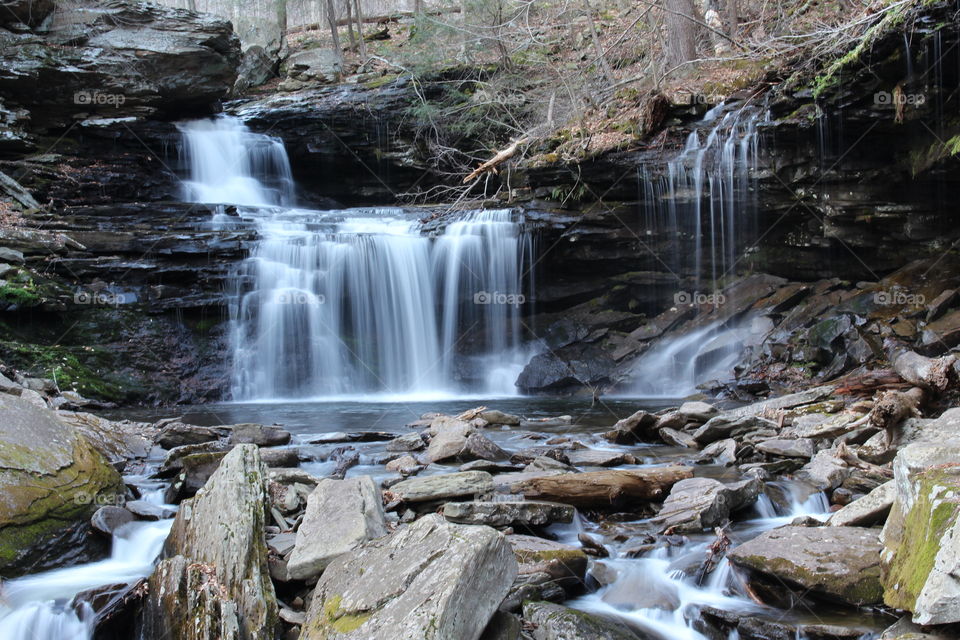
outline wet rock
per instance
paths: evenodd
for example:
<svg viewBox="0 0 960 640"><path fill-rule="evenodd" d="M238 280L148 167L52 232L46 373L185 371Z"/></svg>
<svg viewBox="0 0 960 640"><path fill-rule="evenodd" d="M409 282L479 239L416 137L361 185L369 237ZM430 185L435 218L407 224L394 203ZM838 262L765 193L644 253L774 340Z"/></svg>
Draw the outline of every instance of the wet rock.
<svg viewBox="0 0 960 640"><path fill-rule="evenodd" d="M440 640L450 638L478 638L503 599L517 574L517 566L505 537L488 527L451 524L435 513L399 529L388 537L367 543L334 561L323 574L318 583L300 636L301 640Z"/></svg>
<svg viewBox="0 0 960 640"><path fill-rule="evenodd" d="M677 413L687 422L695 422L704 423L716 416L720 413L718 409L705 402L693 401L684 403L677 409Z"/></svg>
<svg viewBox="0 0 960 640"><path fill-rule="evenodd" d="M923 627L915 624L910 620L910 616L905 616L883 631L879 640L950 640L955 636L949 632L941 633L932 629L925 631Z"/></svg>
<svg viewBox="0 0 960 640"><path fill-rule="evenodd" d="M98 531L109 536L113 534L115 530L135 520L134 514L122 507L110 505L99 507L91 519L91 525Z"/></svg>
<svg viewBox="0 0 960 640"><path fill-rule="evenodd" d="M409 433L394 439L386 444L385 449L391 452L414 451L419 451L427 446L419 433Z"/></svg>
<svg viewBox="0 0 960 640"><path fill-rule="evenodd" d="M805 465L797 474L798 478L803 480L820 490L831 490L841 485L851 472L847 464L835 456L831 451L826 450L817 452L809 463Z"/></svg>
<svg viewBox="0 0 960 640"><path fill-rule="evenodd" d="M485 471L493 473L504 472L522 471L524 467L519 464L515 464L508 462L503 462L483 460L475 460L462 465L457 469L460 471Z"/></svg>
<svg viewBox="0 0 960 640"><path fill-rule="evenodd" d="M511 526L515 528L522 527L542 527L556 522L567 523L572 522L575 512L573 507L559 503L528 501L496 501L494 502L451 502L444 505L443 514L448 521L463 524L485 525L501 528Z"/></svg>
<svg viewBox="0 0 960 640"><path fill-rule="evenodd" d="M847 504L841 509L830 516L827 522L830 526L870 526L884 522L893 504L896 494L896 487L894 482L890 481L873 490L868 494Z"/></svg>
<svg viewBox="0 0 960 640"><path fill-rule="evenodd" d="M224 459L205 487L196 496L181 506L165 545L167 558L160 563L151 578L144 618L146 637L197 638L237 638L252 640L266 634L272 636L278 628L277 602L268 569L268 553L264 533L268 500L265 482L266 472L256 445L244 444L236 447Z"/></svg>
<svg viewBox="0 0 960 640"><path fill-rule="evenodd" d="M442 475L408 479L394 485L389 489L405 502L427 502L436 500L451 499L486 495L493 491L493 478L489 473L481 471L469 471Z"/></svg>
<svg viewBox="0 0 960 640"><path fill-rule="evenodd" d="M729 519L729 514L754 503L762 488L762 483L755 478L731 484L725 484L716 480L707 478L689 478L678 482L674 485L661 510L653 521L664 530L668 529L674 532L697 532L719 526Z"/></svg>
<svg viewBox="0 0 960 640"><path fill-rule="evenodd" d="M183 446L214 442L227 435L227 431L223 429L191 425L177 422L165 426L156 439L156 443L164 449L172 449Z"/></svg>
<svg viewBox="0 0 960 640"><path fill-rule="evenodd" d="M55 0L3 0L0 4L0 9L3 9L3 15L0 19L0 25L8 27L19 24L31 27L38 27L43 21L55 8Z"/></svg>
<svg viewBox="0 0 960 640"><path fill-rule="evenodd" d="M551 580L566 588L575 588L583 584L588 564L588 557L580 548L528 535L513 534L507 536L519 566L519 575L528 575L544 572L549 575Z"/></svg>
<svg viewBox="0 0 960 640"><path fill-rule="evenodd" d="M380 491L369 475L342 480L322 480L308 498L306 512L297 534L296 545L287 566L289 576L294 579L309 581L319 575L334 559L356 548L364 542L384 536L387 532Z"/></svg>
<svg viewBox="0 0 960 640"><path fill-rule="evenodd" d="M659 429L658 433L662 441L669 445L690 448L698 448L698 444L692 435L677 430L672 428L664 427Z"/></svg>
<svg viewBox="0 0 960 640"><path fill-rule="evenodd" d="M141 500L133 500L125 503L125 508L139 518L146 520L157 520L166 519L174 516L177 510L163 505L158 505Z"/></svg>
<svg viewBox="0 0 960 640"><path fill-rule="evenodd" d="M423 468L415 458L409 455L404 455L387 463L385 467L388 472L398 472L403 476L414 475Z"/></svg>
<svg viewBox="0 0 960 640"><path fill-rule="evenodd" d="M603 434L604 438L612 442L625 444L647 439L652 437L651 430L658 424L659 417L642 409L614 424L611 430Z"/></svg>
<svg viewBox="0 0 960 640"><path fill-rule="evenodd" d="M647 636L639 635L622 623L596 616L560 605L546 602L526 602L523 608L523 618L537 626L532 633L534 640L644 640Z"/></svg>
<svg viewBox="0 0 960 640"><path fill-rule="evenodd" d="M581 466L608 467L632 464L636 464L636 458L631 454L623 452L588 449L574 450L567 453L567 457L571 465Z"/></svg>
<svg viewBox="0 0 960 640"><path fill-rule="evenodd" d="M477 415L491 425L502 425L515 426L520 424L520 418L514 415L505 413L498 410L485 410Z"/></svg>
<svg viewBox="0 0 960 640"><path fill-rule="evenodd" d="M733 439L725 439L713 443L704 448L697 458L697 462L701 464L718 464L726 466L730 466L736 463L737 442Z"/></svg>
<svg viewBox="0 0 960 640"><path fill-rule="evenodd" d="M291 441L291 433L277 426L268 426L251 423L244 423L220 427L229 430L229 444L241 444L248 443L263 447L270 447L286 445Z"/></svg>
<svg viewBox="0 0 960 640"><path fill-rule="evenodd" d="M757 450L770 455L789 458L812 458L816 452L816 447L812 440L804 438L797 439L775 439L762 441L756 446Z"/></svg>
<svg viewBox="0 0 960 640"><path fill-rule="evenodd" d="M612 374L616 367L616 363L604 349L597 345L591 344L576 343L561 348L534 356L519 375L516 382L517 387L527 393L571 393L582 389L609 383Z"/></svg>
<svg viewBox="0 0 960 640"><path fill-rule="evenodd" d="M479 433L474 432L467 437L465 444L464 449L460 457L469 457L493 461L505 461L509 458L509 454L502 449L491 440Z"/></svg>
<svg viewBox="0 0 960 640"><path fill-rule="evenodd" d="M24 388L19 384L11 380L2 374L0 374L0 393L19 396Z"/></svg>
<svg viewBox="0 0 960 640"><path fill-rule="evenodd" d="M696 430L692 437L701 446L709 444L722 439L741 436L752 431L768 429L775 429L776 424L769 420L751 415L741 416L736 416L725 413L711 419Z"/></svg>
<svg viewBox="0 0 960 640"><path fill-rule="evenodd" d="M960 494L960 468L955 466L960 454L960 440L949 440L941 443L914 443L904 448L897 454L893 465L896 496L881 537L884 545L884 602L890 606L913 612L913 621L920 625L960 622L960 556L960 520L957 516L956 496Z"/></svg>
<svg viewBox="0 0 960 640"><path fill-rule="evenodd" d="M877 603L881 600L883 592L880 580L880 543L875 531L856 527L818 527L814 528L787 526L766 532L729 552L728 559L738 566L778 579L822 597L858 606Z"/></svg>
<svg viewBox="0 0 960 640"><path fill-rule="evenodd" d="M12 577L28 570L33 572L81 558L88 546L75 540L74 533L83 538L98 500L116 500L124 494L120 476L102 455L72 427L61 422L53 411L35 406L21 398L5 394L0 396L0 525L0 576Z"/></svg>

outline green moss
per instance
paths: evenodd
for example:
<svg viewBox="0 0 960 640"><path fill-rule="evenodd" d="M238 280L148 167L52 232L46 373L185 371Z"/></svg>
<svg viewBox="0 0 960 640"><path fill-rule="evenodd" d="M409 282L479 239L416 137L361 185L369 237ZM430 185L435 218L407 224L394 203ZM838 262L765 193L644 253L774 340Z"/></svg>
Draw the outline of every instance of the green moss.
<svg viewBox="0 0 960 640"><path fill-rule="evenodd" d="M353 631L360 627L371 617L371 613L350 614L342 612L341 608L342 598L340 595L333 595L325 601L322 609L323 613L322 618L320 622L322 627L328 627L340 633L348 633Z"/></svg>
<svg viewBox="0 0 960 640"><path fill-rule="evenodd" d="M955 468L948 469L937 468L918 475L916 479L918 494L915 502L905 517L900 542L886 568L884 579L885 587L884 600L887 605L901 609L912 610L918 597L921 592L934 565L943 536L957 518L958 503L944 497L947 492L960 492L960 479Z"/></svg>
<svg viewBox="0 0 960 640"><path fill-rule="evenodd" d="M7 363L32 375L55 380L61 390L74 390L85 396L101 398L114 401L121 400L125 395L120 386L105 379L103 375L95 371L82 360L93 363L103 360L108 360L110 356L106 351L93 347L73 347L62 345L45 345L31 344L14 341L0 341L0 351ZM103 362L104 368L109 368L109 363Z"/></svg>

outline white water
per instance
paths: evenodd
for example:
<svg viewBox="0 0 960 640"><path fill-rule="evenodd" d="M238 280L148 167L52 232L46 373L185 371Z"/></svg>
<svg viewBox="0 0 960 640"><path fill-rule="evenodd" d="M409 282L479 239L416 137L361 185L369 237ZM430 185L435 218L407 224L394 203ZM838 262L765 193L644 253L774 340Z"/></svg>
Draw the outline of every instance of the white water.
<svg viewBox="0 0 960 640"><path fill-rule="evenodd" d="M654 178L644 173L640 177L644 199L643 204L648 232L669 232L678 238L672 254L660 257L674 270L691 269L696 275L694 291L677 292L676 304L724 305L734 301L724 299L718 290L724 279L736 273L738 252L751 232L756 206L756 183L754 172L759 142L756 125L767 115L761 110L749 107L729 111L722 105L709 111L689 135L684 149L668 166L665 176ZM697 384L713 379L728 380L755 328L747 320L728 325L719 321L674 338L664 340L638 360L633 369L633 384L626 389L627 394L651 397L682 397L695 392ZM692 264L684 265L692 255Z"/></svg>
<svg viewBox="0 0 960 640"><path fill-rule="evenodd" d="M361 209L337 211L310 211L288 207L293 193L269 185L289 185L290 167L281 142L250 132L236 120L224 118L183 125L185 160L191 170L186 192L188 200L243 205L240 217L257 230L260 240L235 273L232 317L234 400L318 399L368 396L445 397L465 394L512 395L523 361L521 312L530 283L532 241L517 214L510 210L475 211L461 216L432 237L425 235L417 222L400 209ZM245 159L240 162L225 161L234 156ZM216 221L223 223L230 219L220 214Z"/></svg>
<svg viewBox="0 0 960 640"><path fill-rule="evenodd" d="M614 583L565 604L585 611L619 619L662 640L709 640L691 626L698 617L697 607L703 605L748 614L773 614L774 619L779 618L776 611L757 605L740 594L732 569L726 559L722 559L700 587L688 568L700 564L706 557L709 542L688 543L678 547L662 545L638 559L615 557L602 561L617 570L617 577ZM731 536L732 540L749 539L765 530L786 524L800 516L827 517L829 505L824 494L819 492L807 496L787 485L786 492L795 498L786 511L779 511L765 495L761 495L756 507L765 517L745 523L745 528L735 528ZM736 630L727 640L737 640ZM653 605L657 603L661 606L637 606L644 604Z"/></svg>
<svg viewBox="0 0 960 640"><path fill-rule="evenodd" d="M50 571L4 582L0 602L0 640L88 640L92 635L93 616L87 608L83 614L77 614L71 602L74 596L83 591L106 584L128 583L149 575L171 526L172 520L155 522L136 522L126 525L117 531L114 537L111 557L102 561Z"/></svg>

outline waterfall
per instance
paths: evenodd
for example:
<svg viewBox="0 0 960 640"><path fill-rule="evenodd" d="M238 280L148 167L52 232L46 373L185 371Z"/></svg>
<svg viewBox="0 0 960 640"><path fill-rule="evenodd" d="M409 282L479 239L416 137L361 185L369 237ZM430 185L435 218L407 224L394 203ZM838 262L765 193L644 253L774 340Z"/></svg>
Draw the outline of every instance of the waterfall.
<svg viewBox="0 0 960 640"><path fill-rule="evenodd" d="M639 176L642 192L641 204L649 233L666 231L672 234L675 247L663 260L677 274L692 270L695 284L692 291L677 291L674 296L675 304L697 304L703 300L712 303L723 299L719 292L727 278L735 274L739 252L752 235L757 207L755 169L759 148L757 125L769 116L763 109L745 106L734 110L721 105L709 111L688 136L684 149L669 163L663 176L653 176L643 167ZM696 385L713 378L728 379L753 329L750 319L714 323L662 341L638 360L633 369L630 395L682 397L696 391Z"/></svg>
<svg viewBox="0 0 960 640"><path fill-rule="evenodd" d="M242 205L258 207L289 205L293 204L293 177L283 143L278 139L252 133L242 123L232 118L222 117L214 119L192 121L178 125L184 139L181 149L181 163L189 167L189 178L183 182L185 190L184 199L193 202Z"/></svg>
<svg viewBox="0 0 960 640"><path fill-rule="evenodd" d="M532 243L519 213L506 209L469 212L428 235L412 215L399 208L316 211L290 208L293 197L288 160L281 142L251 132L234 119L224 118L181 125L190 177L185 182L188 200L238 204L241 221L256 230L259 240L232 277L231 331L233 350L233 397L238 400L302 399L376 394L409 396L474 393L515 393L514 381L523 365L521 314L529 291Z"/></svg>

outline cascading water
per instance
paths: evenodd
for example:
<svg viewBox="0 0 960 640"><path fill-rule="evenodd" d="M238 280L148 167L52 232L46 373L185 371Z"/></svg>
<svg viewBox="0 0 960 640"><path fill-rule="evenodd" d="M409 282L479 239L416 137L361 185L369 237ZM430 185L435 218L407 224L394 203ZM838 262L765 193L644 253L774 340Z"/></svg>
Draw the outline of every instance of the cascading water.
<svg viewBox="0 0 960 640"><path fill-rule="evenodd" d="M370 394L431 395L471 392L511 394L521 366L521 317L533 244L517 215L509 210L475 211L450 223L431 236L425 235L419 224L401 209L360 209L336 211L312 211L283 207L293 194L269 185L286 185L291 171L281 142L248 131L235 120L224 118L183 125L185 159L190 168L189 199L241 205L240 218L257 230L260 240L235 273L232 312L234 399L242 400L300 399ZM235 155L252 161L226 162L217 160Z"/></svg>
<svg viewBox="0 0 960 640"><path fill-rule="evenodd" d="M751 233L757 207L755 169L759 148L758 123L767 117L766 111L748 106L733 110L721 105L709 111L689 135L684 150L667 165L665 175L653 178L643 169L641 176L642 201L649 232L672 231L677 243L670 255L664 255L665 264L676 271L691 269L695 277L694 291L678 292L675 301L679 304L721 304L722 294L718 291L724 280L735 273L738 253ZM629 391L631 395L678 397L693 393L697 384L715 377L728 377L748 337L755 328L748 320L731 323L718 322L663 342L639 359L634 368L635 383Z"/></svg>

